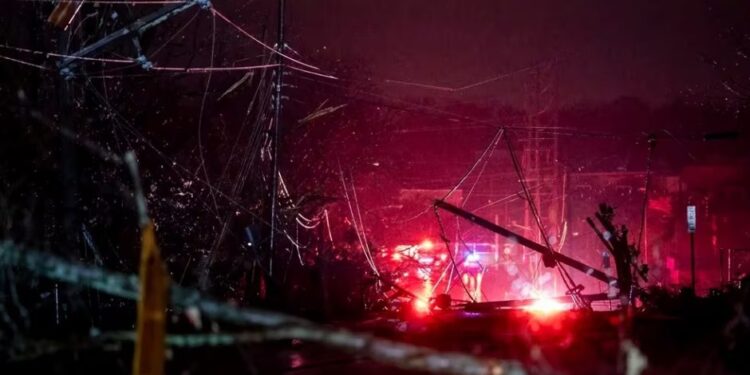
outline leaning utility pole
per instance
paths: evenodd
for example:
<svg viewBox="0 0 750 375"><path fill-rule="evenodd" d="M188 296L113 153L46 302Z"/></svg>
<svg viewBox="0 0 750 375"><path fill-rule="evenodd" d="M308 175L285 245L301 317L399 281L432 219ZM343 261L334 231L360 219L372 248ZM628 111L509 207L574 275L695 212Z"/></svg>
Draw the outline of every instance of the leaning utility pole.
<svg viewBox="0 0 750 375"><path fill-rule="evenodd" d="M273 274L273 260L275 249L275 236L277 215L278 197L279 173L279 145L281 137L281 98L283 79L283 59L282 54L285 46L284 35L284 22L285 0L279 0L278 15L278 21L276 63L277 63L275 85L274 110L274 128L272 146L272 182L270 200L270 230L269 253L269 275Z"/></svg>

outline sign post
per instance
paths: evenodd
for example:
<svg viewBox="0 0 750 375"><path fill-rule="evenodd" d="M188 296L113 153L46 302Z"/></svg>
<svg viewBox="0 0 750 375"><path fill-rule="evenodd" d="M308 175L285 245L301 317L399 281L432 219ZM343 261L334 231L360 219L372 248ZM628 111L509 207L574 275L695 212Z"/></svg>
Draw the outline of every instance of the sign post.
<svg viewBox="0 0 750 375"><path fill-rule="evenodd" d="M696 205L687 205L687 220L688 230L690 237L690 249L691 271L691 288L695 294L695 251L694 241L696 226Z"/></svg>

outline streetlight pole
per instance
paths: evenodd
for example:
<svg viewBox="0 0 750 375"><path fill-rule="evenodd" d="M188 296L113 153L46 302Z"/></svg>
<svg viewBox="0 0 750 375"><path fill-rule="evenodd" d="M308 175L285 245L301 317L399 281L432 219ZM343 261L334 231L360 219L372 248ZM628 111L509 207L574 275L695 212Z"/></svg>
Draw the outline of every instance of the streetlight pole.
<svg viewBox="0 0 750 375"><path fill-rule="evenodd" d="M695 292L696 281L695 276L695 236L697 216L696 213L696 206L691 204L687 205L687 220L688 230L690 237L690 251L691 273L691 287L694 294Z"/></svg>
<svg viewBox="0 0 750 375"><path fill-rule="evenodd" d="M269 254L269 275L272 275L273 269L273 262L275 246L275 236L277 216L279 175L279 146L281 138L281 103L283 67L283 59L282 54L285 47L284 34L284 24L285 0L279 0L278 17L277 46L276 60L277 66L276 71L274 97L274 129L272 147L272 170L271 187Z"/></svg>
<svg viewBox="0 0 750 375"><path fill-rule="evenodd" d="M694 292L695 292L696 281L695 278L695 249L694 242L695 234L694 232L690 232L690 248L691 270L691 287Z"/></svg>

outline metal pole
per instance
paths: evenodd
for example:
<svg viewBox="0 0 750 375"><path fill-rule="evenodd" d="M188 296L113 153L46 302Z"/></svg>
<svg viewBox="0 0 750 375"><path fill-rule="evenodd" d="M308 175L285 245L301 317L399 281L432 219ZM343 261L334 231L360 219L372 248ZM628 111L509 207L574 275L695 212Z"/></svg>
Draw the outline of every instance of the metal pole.
<svg viewBox="0 0 750 375"><path fill-rule="evenodd" d="M695 275L695 249L694 242L695 233L691 231L690 236L690 246L691 268L691 287L693 291L694 294L696 290L695 288L696 284Z"/></svg>
<svg viewBox="0 0 750 375"><path fill-rule="evenodd" d="M727 283L731 283L732 281L732 260L733 254L734 252L732 248L730 248L726 250L727 256L727 267L726 271Z"/></svg>
<svg viewBox="0 0 750 375"><path fill-rule="evenodd" d="M283 70L283 59L282 55L284 48L284 24L285 0L279 0L278 17L277 46L277 51L282 52L276 54L276 64L277 62L275 85L274 110L274 130L272 146L273 159L272 162L272 182L270 216L270 234L269 257L269 275L273 274L273 258L274 254L277 208L279 177L279 164L278 160L279 154L279 145L281 137L281 94Z"/></svg>
<svg viewBox="0 0 750 375"><path fill-rule="evenodd" d="M725 283L724 266L724 258L723 254L726 250L723 248L719 248L719 266L720 282L720 286L723 286L726 282Z"/></svg>
<svg viewBox="0 0 750 375"><path fill-rule="evenodd" d="M695 205L689 203L687 207L687 220L688 230L690 237L690 246L691 268L691 288L695 294L695 252L694 237L695 235L697 218L696 207Z"/></svg>

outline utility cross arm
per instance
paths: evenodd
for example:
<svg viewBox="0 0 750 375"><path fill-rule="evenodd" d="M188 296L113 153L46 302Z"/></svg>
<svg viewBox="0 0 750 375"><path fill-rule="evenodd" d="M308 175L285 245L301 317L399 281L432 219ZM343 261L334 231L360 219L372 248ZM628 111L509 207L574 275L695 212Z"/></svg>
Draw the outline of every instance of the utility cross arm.
<svg viewBox="0 0 750 375"><path fill-rule="evenodd" d="M147 30L186 10L196 5L204 6L204 4L210 4L206 1L196 0L189 0L181 3L165 6L149 14L138 19L132 23L115 31L87 46L62 59L57 66L61 69L71 68L75 65L75 61L79 59L96 55L109 46L124 39L141 34Z"/></svg>
<svg viewBox="0 0 750 375"><path fill-rule="evenodd" d="M617 279L601 271L587 265L579 261L552 250L544 246L480 217L453 205L441 200L436 200L434 203L436 207L440 208L473 223L488 230L514 240L518 243L530 249L545 255L553 257L559 263L569 266L594 278L609 284L616 283Z"/></svg>

